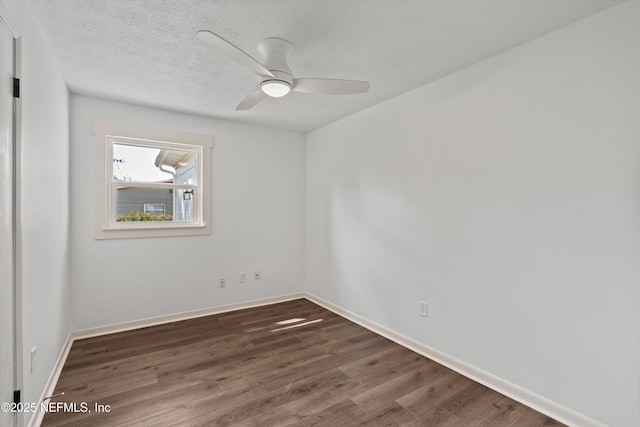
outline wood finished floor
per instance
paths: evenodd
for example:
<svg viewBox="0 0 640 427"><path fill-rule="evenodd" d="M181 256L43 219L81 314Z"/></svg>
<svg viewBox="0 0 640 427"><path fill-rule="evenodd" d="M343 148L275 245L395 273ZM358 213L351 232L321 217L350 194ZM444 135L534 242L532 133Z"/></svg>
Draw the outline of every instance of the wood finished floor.
<svg viewBox="0 0 640 427"><path fill-rule="evenodd" d="M87 402L89 409L94 409L94 403L111 406L108 413L48 412L41 426L196 426L230 425L245 426L342 426L361 425L384 426L544 426L561 424L541 414L328 311L304 299L76 341L73 345L54 393L65 392L56 402Z"/></svg>

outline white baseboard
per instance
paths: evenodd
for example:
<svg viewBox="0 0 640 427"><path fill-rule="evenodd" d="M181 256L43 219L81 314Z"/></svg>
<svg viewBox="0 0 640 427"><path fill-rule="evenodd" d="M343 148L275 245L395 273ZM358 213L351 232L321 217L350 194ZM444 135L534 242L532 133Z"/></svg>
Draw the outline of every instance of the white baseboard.
<svg viewBox="0 0 640 427"><path fill-rule="evenodd" d="M342 307L312 294L303 292L231 304L186 312L76 331L69 334L39 400L39 404L47 397L52 395L71 347L75 340L131 330L146 327L249 308L262 306L304 298L405 347L523 404L570 426L583 427L606 427L606 425L494 375L394 331ZM31 417L28 427L39 427L45 414L39 411Z"/></svg>
<svg viewBox="0 0 640 427"><path fill-rule="evenodd" d="M41 411L41 404L45 399L53 394L57 383L65 363L73 342L72 334L70 332L67 337L50 375L46 383L38 402L37 410L33 414L28 424L28 427L39 427L44 419L45 412Z"/></svg>
<svg viewBox="0 0 640 427"><path fill-rule="evenodd" d="M225 305L162 316L121 323L75 331L72 334L73 340L82 339L114 333L121 332L168 323L196 318L238 310L284 302L305 297L305 292L296 293Z"/></svg>
<svg viewBox="0 0 640 427"><path fill-rule="evenodd" d="M307 292L305 298L312 302L321 306L400 345L443 365L512 399L570 426L581 427L606 427L606 425L564 406L485 371L385 327L333 303Z"/></svg>

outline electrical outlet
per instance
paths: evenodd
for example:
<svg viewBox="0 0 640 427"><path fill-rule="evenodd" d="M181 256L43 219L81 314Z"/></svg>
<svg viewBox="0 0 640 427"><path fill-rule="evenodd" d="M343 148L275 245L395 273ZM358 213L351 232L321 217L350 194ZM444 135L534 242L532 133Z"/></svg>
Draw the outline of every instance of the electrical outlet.
<svg viewBox="0 0 640 427"><path fill-rule="evenodd" d="M247 279L247 273L245 272L241 272L240 275L240 283L246 283Z"/></svg>
<svg viewBox="0 0 640 427"><path fill-rule="evenodd" d="M261 271L255 271L254 274L254 280L260 280L261 278Z"/></svg>
<svg viewBox="0 0 640 427"><path fill-rule="evenodd" d="M219 280L219 287L222 288L226 287L226 281L225 277L220 277Z"/></svg>
<svg viewBox="0 0 640 427"><path fill-rule="evenodd" d="M35 346L31 349L30 356L30 371L32 374L35 370L36 366L36 348Z"/></svg>
<svg viewBox="0 0 640 427"><path fill-rule="evenodd" d="M428 306L426 302L420 301L422 302L419 302L420 315L424 317L428 317Z"/></svg>

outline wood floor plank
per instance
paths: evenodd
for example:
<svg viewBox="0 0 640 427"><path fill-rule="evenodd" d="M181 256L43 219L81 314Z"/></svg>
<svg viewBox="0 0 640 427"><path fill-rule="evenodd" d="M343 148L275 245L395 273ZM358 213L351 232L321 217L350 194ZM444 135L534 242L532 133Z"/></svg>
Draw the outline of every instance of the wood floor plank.
<svg viewBox="0 0 640 427"><path fill-rule="evenodd" d="M85 401L92 410L96 403L110 407L108 412L52 412L45 415L42 427L114 426L174 426L189 427L218 425L253 426L401 426L528 426L559 425L556 421L545 416L357 325L304 299L293 301L214 315L81 340L74 342L55 390L66 394L54 400L79 404Z"/></svg>
<svg viewBox="0 0 640 427"><path fill-rule="evenodd" d="M431 411L435 407L442 407L450 397L455 395L473 383L473 381L441 366L441 369L432 372L434 375L433 381L420 387L413 391L404 395L397 400L399 404L419 415Z"/></svg>
<svg viewBox="0 0 640 427"><path fill-rule="evenodd" d="M327 427L343 426L347 427L354 426L358 426L363 424L362 420L367 416L360 407L349 399L346 399L314 414L300 417L300 426Z"/></svg>

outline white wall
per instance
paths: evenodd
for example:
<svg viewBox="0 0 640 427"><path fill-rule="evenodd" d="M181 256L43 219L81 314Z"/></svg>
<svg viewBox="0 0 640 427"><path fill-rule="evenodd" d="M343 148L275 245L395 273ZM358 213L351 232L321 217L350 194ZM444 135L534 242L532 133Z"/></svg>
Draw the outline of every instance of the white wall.
<svg viewBox="0 0 640 427"><path fill-rule="evenodd" d="M69 94L64 80L27 2L0 0L0 10L14 33L22 39L22 137L19 149L19 179L21 238L19 277L21 276L22 296L22 348L23 402L37 402L70 330L69 307L69 254L68 235L69 205L68 179L69 157L68 126ZM37 346L37 365L34 373L30 372L29 353L33 346ZM26 424L30 414L24 414Z"/></svg>
<svg viewBox="0 0 640 427"><path fill-rule="evenodd" d="M73 95L71 99L71 220L73 329L78 330L299 292L304 290L304 136L300 134L129 105ZM208 236L166 238L95 240L93 232L94 186L94 137L91 133L91 120L103 120L135 125L213 135L212 234ZM239 272L248 272L248 283L239 284ZM220 276L227 277L227 287L221 290L217 283ZM262 271L262 280L254 281L251 274L256 270Z"/></svg>
<svg viewBox="0 0 640 427"><path fill-rule="evenodd" d="M640 61L640 3L625 3L307 135L306 270L307 291L403 334L611 426L640 426L639 273L640 179ZM419 318L418 303L421 299L429 303L429 318Z"/></svg>

